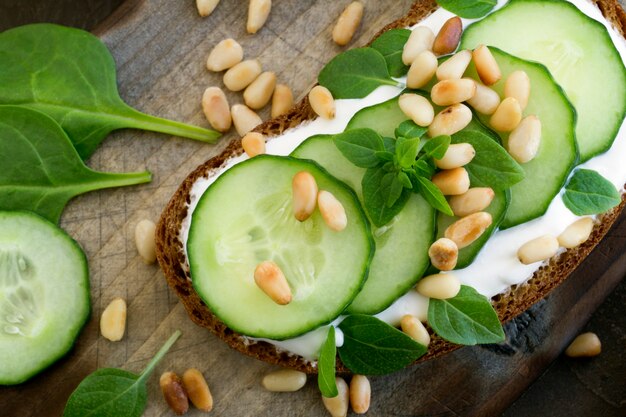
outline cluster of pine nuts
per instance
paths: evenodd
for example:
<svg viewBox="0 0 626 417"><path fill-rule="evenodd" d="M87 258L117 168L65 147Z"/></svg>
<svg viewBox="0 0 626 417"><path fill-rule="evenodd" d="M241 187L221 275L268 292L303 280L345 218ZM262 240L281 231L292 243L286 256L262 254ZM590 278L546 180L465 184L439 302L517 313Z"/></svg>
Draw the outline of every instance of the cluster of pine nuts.
<svg viewBox="0 0 626 417"><path fill-rule="evenodd" d="M337 396L331 398L322 396L322 400L324 405L332 417L346 417L350 405L355 414L365 414L369 408L371 400L371 386L367 377L363 375L353 375L349 387L344 379L340 377L336 377L336 384L338 392Z"/></svg>
<svg viewBox="0 0 626 417"><path fill-rule="evenodd" d="M573 248L585 242L590 236L594 226L594 220L590 217L585 217L576 221L570 225L557 237L547 234L531 240L522 245L517 252L517 256L520 262L527 265L537 262L546 260L556 255L560 247L568 249Z"/></svg>
<svg viewBox="0 0 626 417"><path fill-rule="evenodd" d="M189 410L189 400L199 410L207 412L211 411L213 407L213 398L203 374L195 368L191 368L186 370L181 379L178 375L170 371L163 373L160 378L159 383L164 398L172 411L178 415L183 415Z"/></svg>
<svg viewBox="0 0 626 417"><path fill-rule="evenodd" d="M404 63L410 66L407 75L407 87L417 89L426 86L436 76L437 82L431 89L431 100L435 105L446 107L436 115L430 100L415 94L406 94L400 97L399 104L406 116L422 127L428 127L428 135L432 137L457 133L471 123L472 113L466 103L480 113L491 116L489 123L496 131L510 133L506 149L519 164L529 162L538 154L541 138L541 123L536 115L523 116L523 112L527 105L530 95L530 79L524 71L514 71L506 78L504 86L504 96L502 100L497 92L489 87L502 79L502 74L498 64L488 47L482 44L472 51L460 50L439 66L437 56L452 53L458 46L462 31L462 21L457 17L453 17L444 23L436 37L430 28L418 27L413 30L404 47L402 57ZM480 82L462 77L473 60Z"/></svg>
<svg viewBox="0 0 626 417"><path fill-rule="evenodd" d="M224 92L218 87L210 87L205 90L202 99L202 109L212 128L221 132L227 132L233 125L240 136L244 136L263 121L255 111L261 109L271 102L271 117L274 118L284 114L292 107L294 102L292 90L286 84L277 84L277 79L275 73L270 71L263 71L262 66L258 59L251 59L243 60L244 56L243 48L236 40L229 38L216 44L208 56L206 65L207 69L214 72L224 71L223 82L227 89L234 92L243 91L243 100L245 104L235 104L231 108ZM259 138L255 138L252 147L254 155L247 153L250 157L264 152L264 140L261 148ZM251 1L251 9L253 3L260 3ZM263 152L257 152L262 148Z"/></svg>
<svg viewBox="0 0 626 417"><path fill-rule="evenodd" d="M249 0L248 15L246 28L248 33L254 34L263 27L269 16L271 9L271 0ZM219 3L220 0L196 0L196 4L198 12L201 17L207 17L213 12Z"/></svg>

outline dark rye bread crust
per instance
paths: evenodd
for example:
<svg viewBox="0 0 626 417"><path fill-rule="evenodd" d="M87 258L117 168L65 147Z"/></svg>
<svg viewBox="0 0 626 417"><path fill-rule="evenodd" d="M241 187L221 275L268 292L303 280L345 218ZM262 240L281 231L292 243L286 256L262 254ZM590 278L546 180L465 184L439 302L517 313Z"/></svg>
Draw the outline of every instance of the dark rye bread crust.
<svg viewBox="0 0 626 417"><path fill-rule="evenodd" d="M168 283L180 298L190 317L196 324L206 328L223 340L231 347L245 354L270 363L310 373L316 373L315 365L301 357L277 349L272 345L264 342L252 343L223 324L208 308L193 289L179 233L183 221L186 217L191 188L197 179L209 177L231 157L242 154L241 139L237 138L231 141L222 153L196 168L182 183L163 212L156 231L156 241L158 261L165 274ZM496 295L492 300L501 322L505 323L523 312L564 281L571 272L582 262L608 231L621 212L626 202L623 194L621 205L600 217L589 239L579 246L551 259L549 263L538 270L530 280L523 284L512 286L507 293ZM275 136L306 121L317 117L305 98L287 114L263 123L253 130L269 136ZM411 26L422 20L438 7L433 0L416 1L405 16L384 27L376 36L390 29ZM619 32L626 37L626 14L616 0L594 0L596 4L608 20L613 23ZM435 358L460 347L433 335L428 353L416 362ZM343 373L349 372L337 358L338 372Z"/></svg>

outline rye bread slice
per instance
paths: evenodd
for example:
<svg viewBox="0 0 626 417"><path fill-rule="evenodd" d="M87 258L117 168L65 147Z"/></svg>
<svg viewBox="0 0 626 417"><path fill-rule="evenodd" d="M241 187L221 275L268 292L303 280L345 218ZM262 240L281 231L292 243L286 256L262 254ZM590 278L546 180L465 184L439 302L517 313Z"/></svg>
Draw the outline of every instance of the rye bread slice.
<svg viewBox="0 0 626 417"><path fill-rule="evenodd" d="M301 357L276 349L273 345L263 342L252 342L230 329L213 314L194 290L179 235L182 223L187 215L191 189L196 180L212 176L229 158L243 153L240 137L231 141L220 155L214 157L198 167L184 180L164 210L157 227L156 236L157 257L169 285L180 298L191 319L198 325L208 329L234 349L266 362L310 373L316 373L315 365ZM493 297L492 302L503 324L523 312L564 281L601 240L618 217L626 203L625 193L620 206L600 216L589 239L584 243L555 257L535 272L532 278L523 284L512 286L507 292ZM306 97L287 114L258 125L254 130L270 137L279 135L286 130L316 117ZM433 0L416 1L406 15L381 29L376 36L390 29L414 25L436 10L437 6ZM593 0L610 23L626 38L626 14L616 0ZM428 353L416 362L432 359L461 347L433 335ZM338 359L338 372L343 373L349 372Z"/></svg>

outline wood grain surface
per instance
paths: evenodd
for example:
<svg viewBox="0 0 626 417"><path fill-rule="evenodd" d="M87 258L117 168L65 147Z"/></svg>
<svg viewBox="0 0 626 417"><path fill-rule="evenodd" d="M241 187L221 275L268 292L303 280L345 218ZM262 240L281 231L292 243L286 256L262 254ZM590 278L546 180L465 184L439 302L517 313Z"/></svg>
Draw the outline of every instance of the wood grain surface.
<svg viewBox="0 0 626 417"><path fill-rule="evenodd" d="M314 378L300 392L285 394L268 393L260 385L261 378L272 367L237 353L190 321L156 265L144 265L134 249L133 234L136 223L145 217L155 220L181 181L194 167L219 152L235 133L229 133L215 146L155 134L128 130L114 133L88 163L100 170L133 171L148 169L153 173L153 182L149 185L91 193L73 200L64 214L61 225L82 245L90 261L93 313L70 355L37 377L21 386L0 388L0 416L60 416L69 395L86 375L101 367L118 367L139 372L172 332L178 328L184 333L150 378L146 416L172 416L158 390L158 374L168 369L181 373L189 367L196 367L205 374L215 399L214 416L326 416ZM290 85L300 99L316 81L316 76L325 62L344 49L332 44L330 33L336 17L349 1L276 0L266 26L254 36L245 33L246 0L222 1L211 17L200 19L191 0L129 0L96 31L116 58L121 96L130 104L152 114L206 126L199 103L203 90L210 85L222 86L220 74L206 72L205 59L214 44L228 36L240 41L248 58L258 57L266 70L276 71L279 81ZM502 345L464 348L442 358L384 377L372 378L373 399L370 416L466 415L487 416L500 414L538 377L586 323L591 314L626 274L626 217L622 215L608 236L570 279L546 299L506 326L507 342ZM365 20L351 46L365 44L378 29L405 13L412 0L365 0ZM110 300L121 295L128 301L128 324L126 338L116 344L99 336L98 318ZM615 416L623 412L623 390L613 394ZM232 104L242 101L240 93L227 95ZM624 386L624 375L615 382ZM194 409L188 415L203 415ZM268 107L260 113L268 118Z"/></svg>

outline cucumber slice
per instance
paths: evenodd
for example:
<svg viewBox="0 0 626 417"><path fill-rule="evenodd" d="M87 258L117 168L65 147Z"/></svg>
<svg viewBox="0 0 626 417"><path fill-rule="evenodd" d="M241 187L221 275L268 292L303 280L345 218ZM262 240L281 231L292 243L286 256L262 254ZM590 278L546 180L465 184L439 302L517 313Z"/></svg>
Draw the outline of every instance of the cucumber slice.
<svg viewBox="0 0 626 417"><path fill-rule="evenodd" d="M336 318L352 300L361 288L367 276L374 245L368 221L353 191L313 162L287 157L260 155L230 168L217 179L202 196L192 216L187 247L190 270L195 290L216 316L232 329L248 336L282 340L300 335ZM292 178L299 171L307 171L315 177L320 190L330 191L344 205L349 225L341 232L332 231L324 222L318 210L305 222L295 220L292 209ZM256 286L253 276L256 265L267 260L275 261L282 270L291 288L293 299L288 305L278 305Z"/></svg>
<svg viewBox="0 0 626 417"><path fill-rule="evenodd" d="M525 172L525 178L511 187L511 203L500 228L505 229L526 222L543 215L552 201L559 192L578 159L577 145L575 137L576 113L562 89L555 81L546 67L538 63L529 62L511 55L496 48L490 48L502 72L502 80L492 86L502 97L504 84L508 75L515 70L524 70L529 76L532 88L530 99L524 112L524 116L533 114L538 116L542 123L542 135L540 148L536 157L529 162L521 165ZM475 79L479 79L472 63L466 74ZM482 122L488 124L490 116L478 115ZM500 137L505 144L508 139L509 133L501 133Z"/></svg>
<svg viewBox="0 0 626 417"><path fill-rule="evenodd" d="M576 109L578 116L576 132L582 162L609 149L614 140L626 114L626 71L620 56L604 26L578 10L576 6L568 2L549 0L512 0L502 9L471 25L464 31L460 49L471 49L480 44L492 45L522 58L540 62L547 66L558 84L562 86ZM533 81L531 96L543 95L542 88ZM512 225L515 221L507 221L507 225Z"/></svg>
<svg viewBox="0 0 626 417"><path fill-rule="evenodd" d="M404 208L389 224L379 228L372 225L376 251L370 267L369 277L363 288L346 311L353 314L375 314L385 309L401 295L407 292L421 277L429 264L428 249L433 242L434 230L434 209L419 195L411 194ZM350 185L361 199L361 183L365 170L350 163L339 151L334 144L330 135L317 135L308 139L293 151L291 155L300 158L313 159L325 168L333 175Z"/></svg>
<svg viewBox="0 0 626 417"><path fill-rule="evenodd" d="M32 213L0 211L0 384L7 385L22 383L49 366L67 353L71 348L80 331L86 322L90 312L88 267L85 256L76 242L54 224Z"/></svg>

